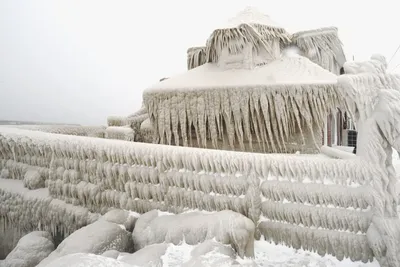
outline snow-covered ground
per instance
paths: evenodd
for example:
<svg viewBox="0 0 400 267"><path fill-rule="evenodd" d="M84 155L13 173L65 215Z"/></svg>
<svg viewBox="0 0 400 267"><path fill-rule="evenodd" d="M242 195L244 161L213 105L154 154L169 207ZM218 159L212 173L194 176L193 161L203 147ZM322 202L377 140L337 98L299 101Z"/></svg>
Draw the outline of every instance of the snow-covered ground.
<svg viewBox="0 0 400 267"><path fill-rule="evenodd" d="M376 267L380 267L379 263L375 260L373 262L365 264L361 262L353 262L349 259L345 259L341 262L332 256L328 255L322 257L315 253L301 250L296 250L285 246L272 244L263 240L255 241L255 263L260 267L306 267ZM171 267L180 266L190 258L190 253L192 249L192 246L186 245L182 245L178 246L170 245L166 253L162 258L164 263L163 267ZM254 266L252 261L246 259L244 260L238 258L238 261L244 266ZM212 258L210 258L210 267L213 267L212 262ZM226 266L217 266L220 267L228 267Z"/></svg>

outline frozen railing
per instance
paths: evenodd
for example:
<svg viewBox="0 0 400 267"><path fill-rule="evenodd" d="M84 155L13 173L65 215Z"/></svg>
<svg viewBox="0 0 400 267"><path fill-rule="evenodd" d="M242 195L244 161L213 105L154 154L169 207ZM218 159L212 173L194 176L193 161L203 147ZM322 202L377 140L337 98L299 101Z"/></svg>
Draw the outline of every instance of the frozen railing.
<svg viewBox="0 0 400 267"><path fill-rule="evenodd" d="M192 208L211 211L229 209L246 215L258 225L259 232L268 240L294 247L315 251L322 255L327 253L334 255L339 259L346 257L356 260L368 261L374 257L368 243L366 233L375 211L383 208L372 186L386 175L377 168L358 159L332 159L313 156L247 153L160 145L63 135L9 128L0 128L0 166L3 178L26 179L27 170L35 172L44 180L51 196L75 205L86 207L91 211L103 213L110 207L128 209L141 213L156 209L179 213Z"/></svg>
<svg viewBox="0 0 400 267"><path fill-rule="evenodd" d="M72 135L93 137L104 138L106 126L92 126L70 125L16 125L11 127L21 129L37 131L59 134ZM10 127L8 126L1 126L4 127Z"/></svg>

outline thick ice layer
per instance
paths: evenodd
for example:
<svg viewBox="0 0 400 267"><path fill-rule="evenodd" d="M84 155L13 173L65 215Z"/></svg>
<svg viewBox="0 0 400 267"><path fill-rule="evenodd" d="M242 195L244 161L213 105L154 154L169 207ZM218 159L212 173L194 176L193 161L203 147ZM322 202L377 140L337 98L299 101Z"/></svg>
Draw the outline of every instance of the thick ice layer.
<svg viewBox="0 0 400 267"><path fill-rule="evenodd" d="M30 190L24 187L22 181L6 179L0 179L0 229L8 229L11 227L16 228L20 231L29 231L42 230L52 233L53 237L65 237L82 227L92 222L98 218L98 215L90 213L86 208L74 206L50 197L47 188L43 188L34 190Z"/></svg>
<svg viewBox="0 0 400 267"><path fill-rule="evenodd" d="M305 56L315 63L339 76L341 68L345 62L345 56L343 51L342 44L338 36L338 32L337 28L333 27L327 27L313 30L298 32L292 35L292 41L300 50L304 56Z"/></svg>
<svg viewBox="0 0 400 267"><path fill-rule="evenodd" d="M187 50L187 66L188 70L195 68L202 65L206 63L206 47L192 47Z"/></svg>
<svg viewBox="0 0 400 267"><path fill-rule="evenodd" d="M206 64L191 70L182 75L171 78L148 89L144 93L144 99L157 143L214 148L221 148L220 140L231 150L245 150L245 144L249 146L246 150L252 150L252 141L257 142L262 151L277 152L285 152L287 142L296 142L300 145L305 143L306 137L310 136L312 141L308 146L320 147L321 141L315 135L320 135L327 115L339 105L338 98L334 89L336 82L336 76L303 57L298 56L282 58L264 66L251 70L224 70L212 64ZM298 135L298 140L290 140L289 136ZM196 143L192 143L192 137Z"/></svg>
<svg viewBox="0 0 400 267"><path fill-rule="evenodd" d="M343 231L353 231L359 234L345 236L359 239L358 235L364 236L370 220L371 213L378 214L384 210L384 203L379 192L383 194L382 183L387 177L383 169L357 157L346 160L294 155L245 153L182 147L177 147L73 136L62 135L8 128L0 128L0 166L10 178L20 178L32 167L41 169L51 196L60 200L53 199L48 206L58 204L62 207L71 207L71 213L78 211L75 206L65 204L65 202L86 207L93 212L106 213L110 207L132 210L142 214L153 209L178 213L193 209L206 211L233 210L246 216L256 223L265 220L285 225L290 224L297 229L308 225L306 232L311 235L317 234L321 231L330 231L333 239L325 242L333 242L335 233ZM42 220L39 224L64 223L56 220L44 221L46 217L35 219L33 214L33 220ZM44 189L34 190L22 189L29 195ZM73 225L82 218L75 218L67 225ZM22 188L22 181L10 180L9 182L18 182ZM67 221L71 216L59 219ZM260 216L262 211L265 217Z"/></svg>
<svg viewBox="0 0 400 267"><path fill-rule="evenodd" d="M106 128L105 133L105 138L110 139L116 139L128 141L134 141L135 137L135 134L133 129L129 126L110 126Z"/></svg>
<svg viewBox="0 0 400 267"><path fill-rule="evenodd" d="M128 124L127 121L127 117L121 116L109 116L107 119L107 126L110 127L114 126L115 127L119 127L124 126Z"/></svg>
<svg viewBox="0 0 400 267"><path fill-rule="evenodd" d="M289 203L276 202L270 201L264 201L262 204L262 212L264 216L273 221L280 221L312 228L318 228L342 231L348 231L356 233L363 232L361 233L366 233L372 221L373 212L369 211L364 211L366 212L351 210L334 208L318 207Z"/></svg>
<svg viewBox="0 0 400 267"><path fill-rule="evenodd" d="M282 243L294 248L307 250L316 252L322 256L328 254L336 256L339 260L343 260L344 257L347 257L354 261L361 261L365 262L372 261L373 257L373 253L369 246L366 236L343 232L328 230L320 230L284 223L264 221L260 223L259 228L266 240L270 240L276 243Z"/></svg>
<svg viewBox="0 0 400 267"><path fill-rule="evenodd" d="M241 12L240 12L233 18L229 20L227 24L213 31L207 42L206 52L207 62L218 62L224 50L228 50L233 54L239 54L243 53L243 48L250 44L250 45L254 46L254 52L256 53L263 50L271 53L271 40L277 40L278 44L280 43L287 44L290 40L289 34L285 30L270 19L267 15L263 14L253 7L248 7ZM277 52L275 56L279 56L279 48Z"/></svg>
<svg viewBox="0 0 400 267"><path fill-rule="evenodd" d="M0 262L1 267L12 267L16 266L21 267L35 267L55 249L55 245L51 236L48 232L39 231L35 231L28 234L24 236L19 240L17 245L7 256L3 263Z"/></svg>
<svg viewBox="0 0 400 267"><path fill-rule="evenodd" d="M91 126L69 125L13 125L13 127L28 130L47 132L51 133L60 134L72 135L93 137L104 138L104 134L106 127L102 126Z"/></svg>
<svg viewBox="0 0 400 267"><path fill-rule="evenodd" d="M223 211L215 213L206 214L197 212L185 213L177 215L170 215L158 216L158 211L152 211L141 216L137 222L133 234L133 239L136 251L148 245L165 242L177 245L183 241L192 245L200 243L213 238L220 242L231 245L236 250L240 257L254 257L254 238L255 226L252 221L240 214L230 211Z"/></svg>
<svg viewBox="0 0 400 267"><path fill-rule="evenodd" d="M40 262L39 267L45 267L53 261L66 255L77 253L86 253L101 254L109 250L116 250L122 252L132 252L133 246L131 233L127 232L116 224L103 220L99 220L76 231L63 240L61 244L47 258Z"/></svg>

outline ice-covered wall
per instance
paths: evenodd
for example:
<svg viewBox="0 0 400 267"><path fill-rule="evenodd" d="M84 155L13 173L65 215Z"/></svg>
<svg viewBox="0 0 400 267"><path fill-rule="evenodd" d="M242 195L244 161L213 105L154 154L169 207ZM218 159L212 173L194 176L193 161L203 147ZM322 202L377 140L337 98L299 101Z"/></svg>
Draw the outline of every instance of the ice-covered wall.
<svg viewBox="0 0 400 267"><path fill-rule="evenodd" d="M229 209L243 214L253 220L258 226L259 231L266 239L296 247L332 254L340 259L344 256L365 261L374 257L365 236L372 216L384 208L373 182L385 179L385 173L378 168L358 159L345 160L322 158L314 156L248 153L169 146L61 135L10 128L0 128L0 167L5 178L22 179L28 170L35 170L44 178L51 197L86 208L90 211L104 213L111 207L127 209L142 213L155 209L178 213L192 209L211 211ZM10 213L4 212L12 204L4 203L2 211L7 220ZM51 225L51 220L42 224ZM28 201L20 200L22 204Z"/></svg>

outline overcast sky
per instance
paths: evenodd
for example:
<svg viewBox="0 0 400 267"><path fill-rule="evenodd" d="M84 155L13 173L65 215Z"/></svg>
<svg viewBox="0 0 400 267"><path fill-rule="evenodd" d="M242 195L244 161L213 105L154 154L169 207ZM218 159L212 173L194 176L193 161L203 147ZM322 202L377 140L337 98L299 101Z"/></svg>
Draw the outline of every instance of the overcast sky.
<svg viewBox="0 0 400 267"><path fill-rule="evenodd" d="M337 26L348 58L367 60L372 53L381 53L390 59L400 44L398 2L394 0L367 1L357 0L338 0L334 1L318 0L262 0L258 1L212 0L193 1L189 0L148 0L142 1L128 0L0 0L0 119L74 123L89 125L105 124L108 115L126 116L140 108L143 90L164 77L168 77L186 70L186 51L188 47L204 45L206 40L213 30L248 5L254 6L291 32L327 26ZM390 67L395 68L400 62L400 50L391 62Z"/></svg>

